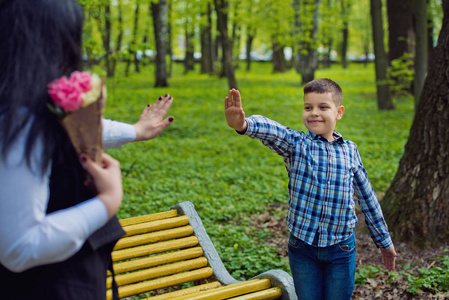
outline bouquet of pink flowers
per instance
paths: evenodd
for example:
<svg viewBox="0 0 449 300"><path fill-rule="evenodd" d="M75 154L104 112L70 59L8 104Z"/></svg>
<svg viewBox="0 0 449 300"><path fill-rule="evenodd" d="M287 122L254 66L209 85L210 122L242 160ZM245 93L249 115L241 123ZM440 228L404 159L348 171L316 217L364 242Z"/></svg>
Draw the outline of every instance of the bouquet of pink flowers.
<svg viewBox="0 0 449 300"><path fill-rule="evenodd" d="M74 71L69 78L65 77L52 81L48 86L48 92L54 103L48 105L51 111L55 113L61 120L63 126L68 134L73 145L78 154L86 154L93 160L100 164L103 150L102 139L102 127L101 122L105 100L104 87L104 82L98 75L87 72Z"/></svg>

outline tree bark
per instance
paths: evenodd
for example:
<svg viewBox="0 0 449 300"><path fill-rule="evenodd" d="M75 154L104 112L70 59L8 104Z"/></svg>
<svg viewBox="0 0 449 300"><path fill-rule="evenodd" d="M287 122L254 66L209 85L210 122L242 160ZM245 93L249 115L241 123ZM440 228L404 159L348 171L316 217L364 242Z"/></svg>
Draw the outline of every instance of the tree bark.
<svg viewBox="0 0 449 300"><path fill-rule="evenodd" d="M384 44L384 34L382 16L382 4L381 0L370 0L371 7L370 12L371 12L373 37L375 60L375 69L376 77L377 95L378 109L383 110L389 110L394 109L393 103L392 103L389 85L387 81L387 74L388 60L387 55L385 51Z"/></svg>
<svg viewBox="0 0 449 300"><path fill-rule="evenodd" d="M404 241L415 247L420 248L438 245L449 241L449 148L447 144L449 137L449 84L449 55L449 10L445 9L443 23L437 45L432 56L433 61L429 70L418 105L408 140L395 177L382 202L385 216L396 241Z"/></svg>
<svg viewBox="0 0 449 300"><path fill-rule="evenodd" d="M427 71L427 40L428 42L427 34L428 28L427 5L426 0L414 0L415 8L415 16L416 20L415 24L416 30L416 45L415 64L414 87L415 107L419 100L422 89Z"/></svg>
<svg viewBox="0 0 449 300"><path fill-rule="evenodd" d="M345 70L347 67L347 57L348 41L349 27L348 23L349 13L349 4L347 1L343 0L341 3L342 7L342 16L343 20L342 37L341 57L342 61L342 66Z"/></svg>
<svg viewBox="0 0 449 300"><path fill-rule="evenodd" d="M255 36L251 34L249 34L247 35L246 44L246 70L249 71L251 70L251 59L252 43Z"/></svg>
<svg viewBox="0 0 449 300"><path fill-rule="evenodd" d="M309 36L309 40L301 39L298 49L297 58L296 68L297 72L301 75L302 79L302 84L306 84L307 82L312 81L315 77L315 72L318 66L318 55L316 47L318 36L318 16L319 0L306 0L302 3L306 8L309 6L313 6L312 13L313 11L313 17L311 26L309 25L306 30L301 30L300 34L305 36ZM299 13L295 13L295 27L299 29L305 24L301 24L299 17ZM299 8L299 1L295 1L293 5Z"/></svg>
<svg viewBox="0 0 449 300"><path fill-rule="evenodd" d="M405 53L414 53L415 33L413 23L413 0L387 0L387 6L389 30L389 65L392 60L400 58Z"/></svg>
<svg viewBox="0 0 449 300"><path fill-rule="evenodd" d="M281 73L286 71L286 63L284 53L284 47L275 42L274 41L272 47L273 53L272 57L273 67L273 72L276 73Z"/></svg>
<svg viewBox="0 0 449 300"><path fill-rule="evenodd" d="M202 17L207 22L202 22L201 29L201 54L202 52L201 61L201 73L205 73L212 74L213 72L213 57L212 53L213 49L212 40L212 18L211 5L209 2L207 5L206 11L202 13Z"/></svg>
<svg viewBox="0 0 449 300"><path fill-rule="evenodd" d="M156 44L156 63L155 74L156 76L155 87L168 87L167 79L166 56L166 47L167 25L167 0L159 0L159 3L152 2L152 8L153 22L154 32Z"/></svg>
<svg viewBox="0 0 449 300"><path fill-rule="evenodd" d="M134 17L133 30L133 34L132 39L129 45L128 54L128 58L126 67L125 72L125 76L129 76L129 69L132 61L135 65L135 70L137 73L140 72L136 54L137 40L139 17L140 4L137 2L136 4Z"/></svg>
<svg viewBox="0 0 449 300"><path fill-rule="evenodd" d="M117 63L118 59L119 61L122 42L123 34L123 14L122 1L118 1L118 30L117 41L114 53L113 54L113 59L111 69L112 77L113 75L114 77Z"/></svg>
<svg viewBox="0 0 449 300"><path fill-rule="evenodd" d="M186 24L185 33L185 42L186 46L185 50L184 67L184 73L188 73L188 71L190 71L194 69L194 62L195 64L194 57L194 45L192 40L194 36L192 32L191 34L189 27L189 24Z"/></svg>
<svg viewBox="0 0 449 300"><path fill-rule="evenodd" d="M223 53L223 64L224 72L227 78L229 87L230 89L234 88L237 89L237 83L235 77L233 65L232 47L232 43L229 38L227 24L227 16L228 0L214 0L215 7L217 14L217 22L219 30L221 37Z"/></svg>

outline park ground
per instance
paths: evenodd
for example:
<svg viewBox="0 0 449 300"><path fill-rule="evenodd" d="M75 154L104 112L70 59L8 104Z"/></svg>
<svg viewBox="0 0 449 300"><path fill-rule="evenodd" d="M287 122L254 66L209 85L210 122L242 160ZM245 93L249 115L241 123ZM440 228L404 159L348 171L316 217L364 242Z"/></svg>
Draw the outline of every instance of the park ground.
<svg viewBox="0 0 449 300"><path fill-rule="evenodd" d="M411 289L405 276L399 275L396 277L389 274L383 266L381 254L373 242L368 232L362 215L358 213L359 221L356 228L356 265L359 271L356 277L356 284L352 300L390 299L406 300L413 299L434 300L449 299L449 294L439 293L432 294L421 291L414 295L407 290ZM421 268L432 269L438 262L437 258L446 255L449 247L449 243L437 247L424 250L413 249L405 243L400 243L395 246L398 255L397 259L396 272L400 274L405 269L409 272L415 272ZM274 215L279 215L278 211L286 212L288 206L283 204L281 205L273 205L265 213L253 218L254 224L258 229L268 228L272 234L267 242L276 248L279 256L284 257L288 259L287 249L288 241L288 230L287 225L284 219L278 219L271 217Z"/></svg>

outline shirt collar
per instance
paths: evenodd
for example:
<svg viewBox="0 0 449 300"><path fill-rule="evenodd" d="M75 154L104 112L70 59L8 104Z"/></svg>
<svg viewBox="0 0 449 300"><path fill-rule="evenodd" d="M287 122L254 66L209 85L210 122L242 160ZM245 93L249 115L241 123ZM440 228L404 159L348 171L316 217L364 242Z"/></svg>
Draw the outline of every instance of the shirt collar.
<svg viewBox="0 0 449 300"><path fill-rule="evenodd" d="M319 140L324 142L328 142L328 140L327 139L320 135L316 135L313 133L309 131L307 131L306 136L312 140ZM334 130L333 132L334 140L331 142L329 143L343 143L344 141L342 135L338 132Z"/></svg>

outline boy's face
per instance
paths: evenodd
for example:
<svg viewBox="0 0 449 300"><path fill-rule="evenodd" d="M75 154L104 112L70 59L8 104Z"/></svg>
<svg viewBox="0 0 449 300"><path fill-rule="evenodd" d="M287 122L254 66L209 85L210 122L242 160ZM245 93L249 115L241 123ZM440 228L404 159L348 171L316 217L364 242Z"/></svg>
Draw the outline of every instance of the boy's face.
<svg viewBox="0 0 449 300"><path fill-rule="evenodd" d="M315 93L309 93L304 95L304 103L303 120L304 124L308 130L316 135L321 135L329 141L334 140L333 133L337 120L340 120L344 111L344 107L342 106L337 107L330 93L321 94Z"/></svg>

